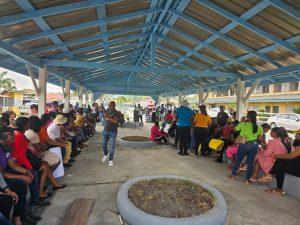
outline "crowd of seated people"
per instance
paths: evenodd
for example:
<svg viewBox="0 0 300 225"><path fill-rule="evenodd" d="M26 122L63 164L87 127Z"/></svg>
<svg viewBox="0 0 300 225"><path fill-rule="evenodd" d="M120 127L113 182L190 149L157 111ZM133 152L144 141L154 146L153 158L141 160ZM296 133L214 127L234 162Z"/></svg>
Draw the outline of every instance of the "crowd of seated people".
<svg viewBox="0 0 300 225"><path fill-rule="evenodd" d="M84 109L80 107L76 109L71 108L69 112L63 112L63 105L54 102L47 105L46 113L38 117L38 107L34 105L30 107L30 112L28 117L22 116L16 117L16 113L12 111L8 111L1 114L0 121L0 224L7 225L15 224L16 225L35 224L42 218L32 213L32 207L41 206L45 207L51 205L49 198L53 191L65 188L66 186L58 181L54 173L60 164L62 168L71 167L75 160L74 158L79 155L86 144L85 142L89 139L87 130L92 130L96 128L91 109L84 115ZM29 208L26 198L27 193L30 193L30 201ZM54 148L59 149L59 152L52 151Z"/></svg>
<svg viewBox="0 0 300 225"><path fill-rule="evenodd" d="M245 183L257 182L264 183L271 182L274 176L277 182L277 188L267 190L268 193L283 194L282 188L284 179L284 174L288 173L295 176L300 177L300 133L296 134L293 141L284 127L275 127L271 129L270 125L266 123L259 125L257 122L257 113L254 111L248 111L247 116L243 117L240 122L236 117L236 112L233 111L229 114L225 112L225 107L221 106L218 114L216 118L212 118L208 115L205 105L199 106L199 111L190 109L186 103L178 108L168 108L163 116L156 117L156 121L151 130L151 140L161 142L165 137L173 137L175 140L174 146L176 150L179 142L184 142L184 146L180 146L179 154L184 156L190 154L184 151L188 147L196 157L206 157L212 154L216 156L216 162L222 163L225 157L231 172L228 178L234 180L239 173L246 171ZM159 130L159 124L157 121L161 118L166 118L162 121L162 125L166 124L170 124L167 136L163 135ZM219 148L212 149L213 143L220 144ZM161 114L163 104L156 112ZM271 139L267 140L266 135L269 131ZM182 141L182 135L185 140ZM169 121L173 118L172 122Z"/></svg>

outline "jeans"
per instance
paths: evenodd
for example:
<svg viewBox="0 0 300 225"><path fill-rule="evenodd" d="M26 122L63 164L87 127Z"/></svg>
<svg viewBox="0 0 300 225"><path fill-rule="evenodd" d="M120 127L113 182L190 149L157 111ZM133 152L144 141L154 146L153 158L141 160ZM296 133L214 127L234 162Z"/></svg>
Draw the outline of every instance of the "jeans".
<svg viewBox="0 0 300 225"><path fill-rule="evenodd" d="M102 148L105 156L106 155L108 154L108 150L107 145L109 140L109 160L112 161L113 159L114 154L115 150L115 143L117 135L117 131L107 131L103 130L102 135Z"/></svg>
<svg viewBox="0 0 300 225"><path fill-rule="evenodd" d="M13 208L14 202L12 197L8 195L4 194L0 194L0 224L2 225L2 220L5 221L5 219L9 220L10 218L11 212ZM5 224L4 222L3 224Z"/></svg>
<svg viewBox="0 0 300 225"><path fill-rule="evenodd" d="M39 200L39 196L38 185L39 187L38 180L38 171L32 170L34 171L30 171L33 173L34 177L30 185L29 184L29 188L31 196L31 201L33 202Z"/></svg>
<svg viewBox="0 0 300 225"><path fill-rule="evenodd" d="M5 218L1 212L0 213L0 224L3 225L12 225L6 217Z"/></svg>
<svg viewBox="0 0 300 225"><path fill-rule="evenodd" d="M188 126L180 126L178 127L179 135L179 141L180 153L184 153L183 154L187 153L188 143L190 139L190 127Z"/></svg>
<svg viewBox="0 0 300 225"><path fill-rule="evenodd" d="M38 192L39 182L38 184L39 179L38 174L39 172L35 170L32 170L33 176L34 176L32 181L30 185L29 184L29 189L32 203L33 202L39 200L39 190ZM8 168L5 171L9 173L15 174L17 175L19 175L22 174L12 169ZM24 181L17 179L16 179L20 184L21 182L20 187L23 182L25 186L25 184ZM15 180L13 179L7 179L10 180ZM27 193L27 189L26 187L26 191Z"/></svg>
<svg viewBox="0 0 300 225"><path fill-rule="evenodd" d="M27 187L26 183L22 180L16 179L5 179L6 182L9 186L11 190L12 191L16 193L18 197L19 198L17 203L14 206L13 216L16 217L22 217L25 215L26 209L26 201Z"/></svg>
<svg viewBox="0 0 300 225"><path fill-rule="evenodd" d="M198 150L201 143L201 151L202 155L205 155L207 152L207 147L208 133L208 128L200 127L195 127L194 131L195 141L195 155L198 155Z"/></svg>
<svg viewBox="0 0 300 225"><path fill-rule="evenodd" d="M103 126L104 114L103 112L99 112L99 121Z"/></svg>
<svg viewBox="0 0 300 225"><path fill-rule="evenodd" d="M240 144L238 150L236 157L236 161L234 164L232 171L232 175L235 176L236 176L241 163L243 160L246 155L247 157L247 162L246 160L247 166L247 173L246 177L248 181L249 180L252 174L254 166L254 159L258 151L258 145L257 141L252 141L254 142L248 142L244 144Z"/></svg>
<svg viewBox="0 0 300 225"><path fill-rule="evenodd" d="M300 177L300 158L288 159L280 159L278 158L275 163L273 167L270 172L276 176L277 186L278 189L282 189L284 182L285 177L285 173L287 173L297 177Z"/></svg>

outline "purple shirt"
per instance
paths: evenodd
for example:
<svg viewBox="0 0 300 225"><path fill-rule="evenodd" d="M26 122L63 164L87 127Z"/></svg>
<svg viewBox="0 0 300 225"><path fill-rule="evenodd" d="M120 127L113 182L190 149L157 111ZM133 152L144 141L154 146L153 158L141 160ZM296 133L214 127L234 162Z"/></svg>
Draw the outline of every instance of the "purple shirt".
<svg viewBox="0 0 300 225"><path fill-rule="evenodd" d="M4 151L2 146L0 146L0 168L3 170L5 170L7 167L8 160L14 159L12 158L10 153L7 153Z"/></svg>

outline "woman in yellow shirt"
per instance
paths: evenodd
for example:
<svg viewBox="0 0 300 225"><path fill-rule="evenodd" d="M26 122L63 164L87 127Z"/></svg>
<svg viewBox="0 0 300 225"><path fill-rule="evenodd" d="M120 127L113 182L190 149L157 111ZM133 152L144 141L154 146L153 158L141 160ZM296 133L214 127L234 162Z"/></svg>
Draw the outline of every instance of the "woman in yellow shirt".
<svg viewBox="0 0 300 225"><path fill-rule="evenodd" d="M201 105L200 107L199 105L200 112L195 115L194 119L194 123L195 129L194 128L195 140L195 155L198 156L198 150L201 143L201 155L206 155L207 151L207 147L208 133L208 128L212 121L210 116L208 116L205 105Z"/></svg>

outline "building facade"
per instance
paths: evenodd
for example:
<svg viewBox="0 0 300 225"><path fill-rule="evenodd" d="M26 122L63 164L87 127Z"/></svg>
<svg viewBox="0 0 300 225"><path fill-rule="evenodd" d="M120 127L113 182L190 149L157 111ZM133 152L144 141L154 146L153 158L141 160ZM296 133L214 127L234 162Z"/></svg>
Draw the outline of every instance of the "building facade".
<svg viewBox="0 0 300 225"><path fill-rule="evenodd" d="M249 99L248 106L248 110L262 111L262 110L268 113L293 113L296 108L300 108L300 82L288 82L290 83L285 83L266 85L261 85L256 88L252 94ZM227 108L235 108L236 98L235 94L231 89L226 91L222 91L210 92L205 104L209 106L209 108L220 107L218 106L223 105ZM247 92L249 89L247 87Z"/></svg>

